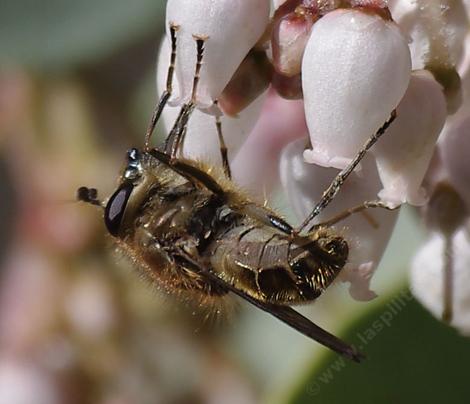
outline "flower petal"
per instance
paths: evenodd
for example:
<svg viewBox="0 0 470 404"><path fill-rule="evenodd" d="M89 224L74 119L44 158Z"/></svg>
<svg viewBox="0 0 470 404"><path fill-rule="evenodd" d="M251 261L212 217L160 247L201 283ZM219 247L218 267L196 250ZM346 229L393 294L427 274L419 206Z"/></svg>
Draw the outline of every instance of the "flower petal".
<svg viewBox="0 0 470 404"><path fill-rule="evenodd" d="M405 93L409 81L411 64L408 46L397 25L374 14L355 10L334 10L314 24L304 55L302 73L305 108L312 146L304 155L307 161L327 167L344 168L370 136L378 130L389 117Z"/></svg>
<svg viewBox="0 0 470 404"><path fill-rule="evenodd" d="M464 39L468 32L468 19L466 11L461 1L440 1L440 7L442 19L439 21L433 21L429 25L429 16L426 9L429 5L425 3L432 3L427 0L422 1L410 0L389 0L389 6L393 19L398 23L404 34L410 38L410 47L412 58L413 70L424 69L434 40L446 40L445 48L448 49L450 58L449 62L453 64L458 64L462 57L463 53L463 45ZM441 38L437 38L442 34Z"/></svg>
<svg viewBox="0 0 470 404"><path fill-rule="evenodd" d="M447 115L445 98L441 87L428 71L417 71L412 74L409 86L397 109L397 117L383 136L371 150L376 158L378 168L383 187L379 194L380 198L386 202L397 205L406 202L417 206L425 204L427 199L421 187L425 174L431 160L437 139L444 125Z"/></svg>
<svg viewBox="0 0 470 404"><path fill-rule="evenodd" d="M180 95L172 102L180 104L189 101L191 97L196 61L196 46L194 37L206 38L203 63L197 95L198 106L209 108L218 97L229 81L244 58L264 32L269 19L270 7L270 0L169 0L167 4L166 18L167 27L171 24L179 25L177 53L176 75L180 85Z"/></svg>

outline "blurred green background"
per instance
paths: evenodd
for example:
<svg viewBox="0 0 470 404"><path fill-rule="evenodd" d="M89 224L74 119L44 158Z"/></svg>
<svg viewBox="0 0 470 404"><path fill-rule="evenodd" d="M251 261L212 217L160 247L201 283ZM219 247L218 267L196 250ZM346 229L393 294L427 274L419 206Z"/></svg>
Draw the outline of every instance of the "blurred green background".
<svg viewBox="0 0 470 404"><path fill-rule="evenodd" d="M128 262L115 255L111 241L106 237L99 211L72 202L78 185L96 186L104 196L112 191L127 147L142 144L144 132L156 98L154 72L158 45L163 29L165 1L151 0L19 1L3 0L0 4L0 220L0 404L33 403L104 403L108 404L147 403L417 403L467 403L470 389L464 366L470 358L470 343L433 319L408 295L406 282L409 259L425 237L413 211L403 210L393 241L372 284L380 297L369 303L353 302L343 285L334 286L319 301L300 310L326 328L361 346L369 358L362 365L347 362L273 319L242 303L230 320L204 325L202 315L159 295L133 273Z"/></svg>

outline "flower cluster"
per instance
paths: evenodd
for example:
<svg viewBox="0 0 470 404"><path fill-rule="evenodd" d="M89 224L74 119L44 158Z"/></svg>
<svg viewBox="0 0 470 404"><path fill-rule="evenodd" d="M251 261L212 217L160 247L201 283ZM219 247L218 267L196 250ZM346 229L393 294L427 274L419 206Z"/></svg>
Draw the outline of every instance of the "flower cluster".
<svg viewBox="0 0 470 404"><path fill-rule="evenodd" d="M169 131L183 103L191 99L198 105L189 122L183 150L185 156L221 165L219 142L214 116L220 117L235 181L259 200L281 187L299 220L305 219L336 175L350 164L367 141L388 122L385 133L360 162L329 206L316 217L313 223L321 223L367 201L377 201L390 209L406 203L421 208L420 212L431 225L432 236L414 261L412 283L416 296L437 315L451 318L445 300L455 303L455 326L470 330L470 319L459 318L470 295L470 290L462 280L468 275L464 264L470 261L470 241L466 213L470 208L470 166L466 153L470 148L470 45L469 22L470 2L462 0L277 0L272 3L268 0L169 0L167 6L167 27L177 27L176 72L170 106L163 113L164 126ZM351 248L350 259L340 278L350 284L350 293L356 300L369 300L376 295L370 288L370 281L392 234L398 214L398 210L370 209L349 216L334 226L348 239ZM171 49L169 30L159 53L157 81L160 94L166 88ZM196 94L192 93L197 55L195 39L204 40L203 60ZM445 265L445 245L454 252L453 265Z"/></svg>

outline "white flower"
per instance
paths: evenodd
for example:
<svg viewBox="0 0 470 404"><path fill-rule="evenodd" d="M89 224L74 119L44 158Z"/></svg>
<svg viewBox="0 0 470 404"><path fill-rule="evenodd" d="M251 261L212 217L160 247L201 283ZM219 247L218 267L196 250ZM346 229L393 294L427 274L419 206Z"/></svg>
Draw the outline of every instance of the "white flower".
<svg viewBox="0 0 470 404"><path fill-rule="evenodd" d="M277 12L270 42L262 44L267 51L272 50L275 72L271 86L293 97L304 96L304 101L284 101L271 90L265 103L263 95L233 118L222 116L224 135L232 165L233 180L258 200L266 199L281 181L290 203L301 221L305 219L335 175L353 159L369 137L379 130L396 108L398 116L346 182L334 201L315 219L321 222L362 203L380 198L391 205L406 203L420 205L426 202L421 186L439 135L449 112L458 107L458 90L456 70L466 72L465 62L461 64L464 34L468 33L467 18L459 1L451 4L449 0L427 3L422 0L390 0L391 12L400 25L390 19L385 0L318 1L290 0ZM185 156L220 165L219 145L214 118L203 112L221 95L245 56L253 47L267 27L270 1L168 0L167 23L179 24L175 87L171 105L178 105L190 99L195 69L196 49L193 36L207 37L196 110L190 120L183 150ZM338 279L350 283L350 294L358 300L368 300L376 296L370 289L370 281L391 236L399 212L370 209L335 224L336 230L347 239L350 249L349 262ZM467 124L462 117L454 126L447 125L445 139L441 143L442 166L467 190L466 171L459 166L467 162L463 140L458 140ZM169 57L159 57L159 92L164 88ZM179 109L169 107L163 112L163 121L169 131ZM433 74L422 70L411 73L410 40L414 67L427 66ZM313 11L308 17L298 12L303 6ZM245 72L252 78L254 72L248 63ZM235 102L242 92L237 80ZM285 2L273 1L276 8ZM167 43L163 54L170 54Z"/></svg>
<svg viewBox="0 0 470 404"><path fill-rule="evenodd" d="M445 247L444 237L436 233L421 247L413 261L411 272L411 285L413 293L420 302L438 319L442 319L444 294L444 269ZM456 233L452 240L453 248L453 265L452 269L453 289L453 318L450 324L462 333L470 337L470 238L467 230L463 229Z"/></svg>
<svg viewBox="0 0 470 404"><path fill-rule="evenodd" d="M386 21L377 15L360 11L340 9L329 13L314 25L305 51L302 68L303 87L306 117L311 139L312 149L304 153L306 161L327 167L344 168L368 138L380 128L397 106L404 94L408 85L411 69L410 55L407 43L396 24L390 21Z"/></svg>
<svg viewBox="0 0 470 404"><path fill-rule="evenodd" d="M437 139L444 125L447 116L446 101L441 87L428 71L417 71L412 74L409 86L397 109L397 119L392 123L383 136L371 150L376 158L379 173L384 189L378 194L383 201L396 205L406 202L413 205L423 205L427 200L421 185L433 153Z"/></svg>
<svg viewBox="0 0 470 404"><path fill-rule="evenodd" d="M182 150L185 157L202 160L209 164L222 165L218 135L214 116L208 114L203 111L196 109L190 117L189 123ZM266 92L260 96L246 108L235 117L231 117L226 115L221 116L222 129L224 138L228 151L228 156L231 161L246 138L253 128L260 115L261 109L266 98ZM163 38L160 49L157 64L157 91L160 95L166 88L166 80L169 62L170 47L167 40ZM165 128L165 132L169 133L179 113L179 107L175 107L167 105L162 114L162 120ZM174 85L176 91L178 91L178 84L176 81Z"/></svg>
<svg viewBox="0 0 470 404"><path fill-rule="evenodd" d="M371 209L362 214L357 213L333 226L347 239L350 249L348 263L339 276L342 281L351 283L350 290L351 296L358 300L369 300L377 296L370 289L369 284L372 276L384 252L392 233L399 211L389 211L381 209ZM287 197L299 220L304 220L319 200L323 192L337 173L337 169L327 168L305 163L302 156L306 143L306 139L301 139L293 142L286 147L282 154L280 167L281 179ZM361 173L353 173L330 206L318 216L316 222L321 223L348 209L361 204L365 201L374 200L381 184L373 158L368 157L364 161Z"/></svg>
<svg viewBox="0 0 470 404"><path fill-rule="evenodd" d="M454 186L466 203L467 207L470 212L470 161L469 157L470 147L470 110L465 114L460 114L447 124L440 142L439 147L443 168L449 180Z"/></svg>
<svg viewBox="0 0 470 404"><path fill-rule="evenodd" d="M197 94L197 103L199 107L210 107L225 87L246 55L259 39L265 30L269 19L270 7L270 0L168 0L166 14L167 30L170 24L179 25L176 69L176 74L179 85L179 95L172 101L175 105L191 100L192 89L196 62L196 46L194 37L206 38L203 63Z"/></svg>
<svg viewBox="0 0 470 404"><path fill-rule="evenodd" d="M465 44L465 56L459 67L459 71L462 77L463 93L463 103L459 111L455 114L449 117L439 138L438 148L439 152L441 166L438 174L454 186L464 200L470 212L470 160L468 157L468 150L470 150L470 35L468 35Z"/></svg>
<svg viewBox="0 0 470 404"><path fill-rule="evenodd" d="M272 0L274 9L276 9L281 5L287 1L285 0Z"/></svg>
<svg viewBox="0 0 470 404"><path fill-rule="evenodd" d="M456 65L461 60L463 52L463 41L468 32L468 17L463 3L458 0L441 0L437 1L423 0L389 0L389 7L393 18L410 40L410 46L413 64L413 69L424 69L431 55L435 51L431 49L437 41L442 43L438 46L446 50L447 55L441 55L447 58L449 63ZM432 8L439 8L436 12Z"/></svg>

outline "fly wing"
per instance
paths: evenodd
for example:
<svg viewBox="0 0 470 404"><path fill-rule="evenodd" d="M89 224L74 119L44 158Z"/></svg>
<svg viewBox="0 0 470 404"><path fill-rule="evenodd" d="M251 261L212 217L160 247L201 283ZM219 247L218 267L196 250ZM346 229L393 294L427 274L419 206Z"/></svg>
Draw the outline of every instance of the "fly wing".
<svg viewBox="0 0 470 404"><path fill-rule="evenodd" d="M213 283L224 289L228 290L260 309L270 314L301 333L334 351L356 362L363 360L366 357L354 347L346 343L332 334L323 329L295 310L287 306L283 306L261 301L250 296L240 289L221 279L209 269L205 268L182 251L176 258L184 265L199 273L201 273Z"/></svg>
<svg viewBox="0 0 470 404"><path fill-rule="evenodd" d="M257 300L238 289L221 280L214 274L211 280L217 282L235 294L262 310L272 315L301 333L336 352L359 363L365 356L354 347L346 343L332 334L323 329L301 314L290 307L286 306L277 305Z"/></svg>

